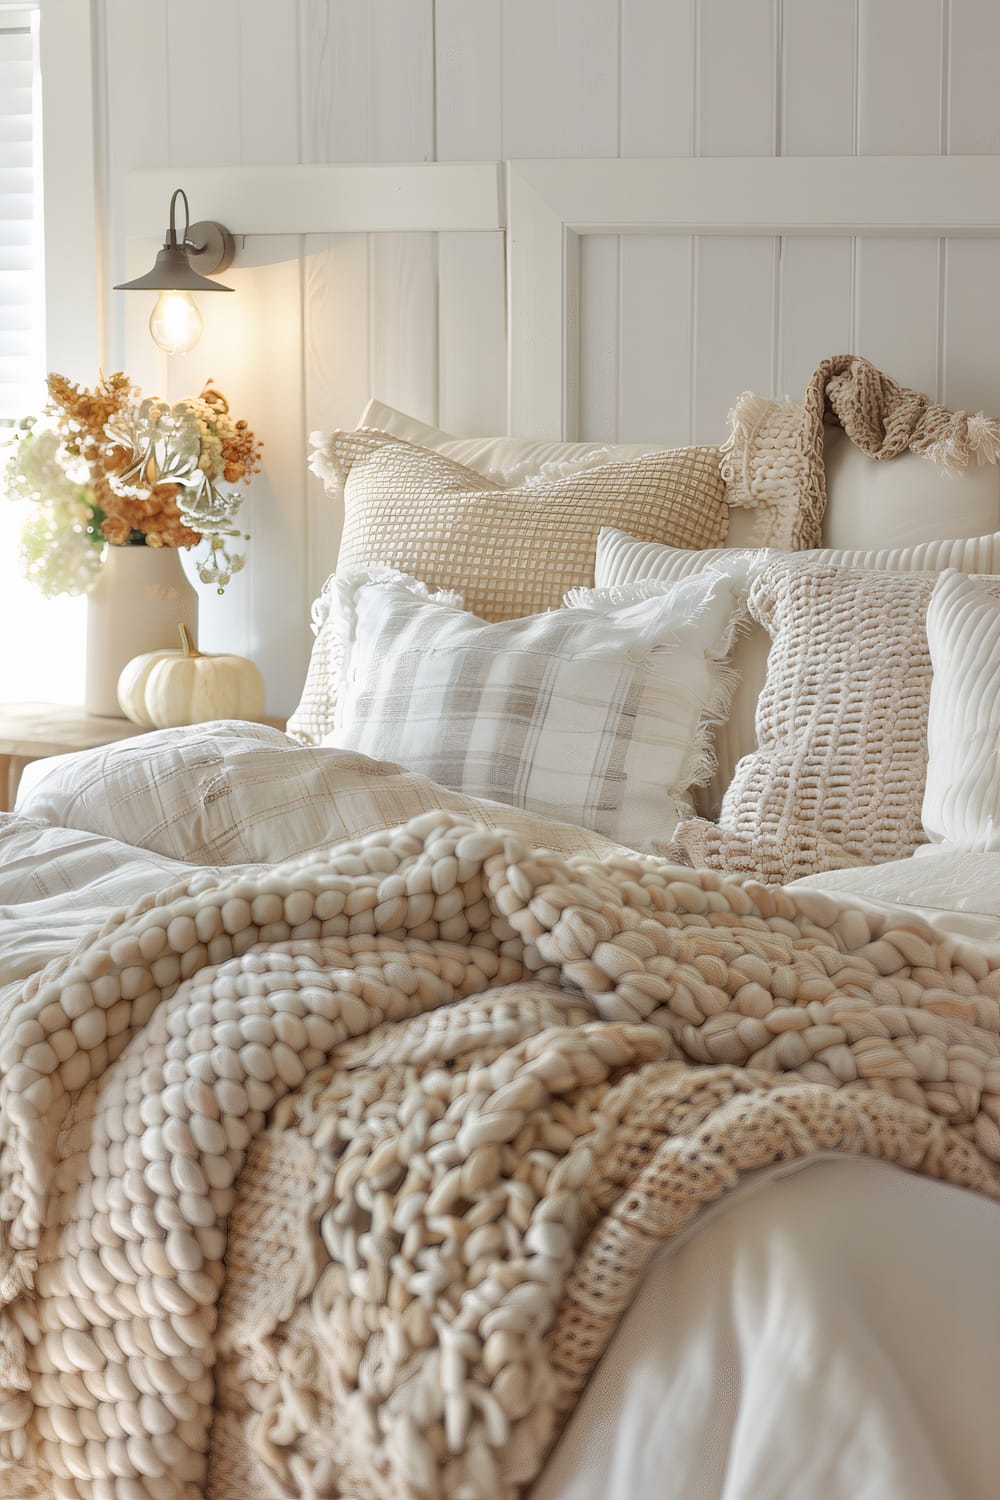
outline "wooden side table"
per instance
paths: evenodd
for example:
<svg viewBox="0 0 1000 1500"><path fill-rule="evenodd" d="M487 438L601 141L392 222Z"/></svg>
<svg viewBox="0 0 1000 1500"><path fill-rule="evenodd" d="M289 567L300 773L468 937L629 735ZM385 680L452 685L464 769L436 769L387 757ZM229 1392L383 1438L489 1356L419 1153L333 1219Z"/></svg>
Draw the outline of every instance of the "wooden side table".
<svg viewBox="0 0 1000 1500"><path fill-rule="evenodd" d="M13 808L21 775L25 766L38 759L98 747L148 732L125 719L90 715L80 707L26 702L0 703L0 811L8 811ZM286 720L265 717L261 722L283 730Z"/></svg>

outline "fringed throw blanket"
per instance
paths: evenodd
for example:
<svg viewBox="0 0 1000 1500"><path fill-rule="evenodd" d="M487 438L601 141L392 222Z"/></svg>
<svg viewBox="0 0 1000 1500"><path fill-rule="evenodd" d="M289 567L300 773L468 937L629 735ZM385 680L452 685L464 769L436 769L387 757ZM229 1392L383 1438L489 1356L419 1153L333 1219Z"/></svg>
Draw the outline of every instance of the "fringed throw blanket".
<svg viewBox="0 0 1000 1500"><path fill-rule="evenodd" d="M828 1150L867 1154L1000 1197L1000 955L910 926L884 930L826 899L674 868L650 858L559 858L442 811L353 845L219 882L205 875L122 916L30 984L0 1033L0 1271L0 1493L106 1500L203 1500L203 1496L514 1497L533 1479L656 1248L751 1169Z"/></svg>
<svg viewBox="0 0 1000 1500"><path fill-rule="evenodd" d="M749 507L774 506L785 518L779 534L769 522L771 545L797 549L820 546L826 498L823 440L824 423L840 425L853 443L874 460L892 459L909 449L945 467L960 469L977 462L997 462L1000 457L1000 421L939 406L923 394L901 386L862 357L843 354L824 360L811 377L802 405L768 400L746 391L731 415L732 433L724 447L722 469L730 505Z"/></svg>

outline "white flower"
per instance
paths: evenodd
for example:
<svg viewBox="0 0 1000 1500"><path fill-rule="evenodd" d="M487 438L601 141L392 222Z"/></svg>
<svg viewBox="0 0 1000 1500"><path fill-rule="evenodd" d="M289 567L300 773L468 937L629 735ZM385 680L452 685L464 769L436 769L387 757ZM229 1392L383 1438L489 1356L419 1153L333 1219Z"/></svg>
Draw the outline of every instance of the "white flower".
<svg viewBox="0 0 1000 1500"><path fill-rule="evenodd" d="M53 503L40 502L32 508L21 534L21 558L25 577L45 596L51 598L61 594L75 595L88 592L98 580L103 551L91 540L86 528L91 514L90 507L75 500L61 500Z"/></svg>

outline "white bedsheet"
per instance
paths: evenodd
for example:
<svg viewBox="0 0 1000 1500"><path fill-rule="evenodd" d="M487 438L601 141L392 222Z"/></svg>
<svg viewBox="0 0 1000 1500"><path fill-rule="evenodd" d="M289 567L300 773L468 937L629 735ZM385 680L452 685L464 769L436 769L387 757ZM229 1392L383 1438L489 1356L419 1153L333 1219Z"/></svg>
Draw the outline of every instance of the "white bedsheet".
<svg viewBox="0 0 1000 1500"><path fill-rule="evenodd" d="M968 1193L869 1161L829 1159L764 1186L704 1221L698 1233L657 1259L561 1440L531 1500L996 1500L1000 1470L1000 1426L996 1414L1000 1303L997 1279L1000 1208Z"/></svg>
<svg viewBox="0 0 1000 1500"><path fill-rule="evenodd" d="M585 1392L531 1499L536 1500L995 1500L1000 1492L1000 1424L996 1416L1000 1338L1000 1205L879 1163L831 1157L794 1169L763 1172L727 1203L717 1204L654 1260L637 1297ZM797 882L905 921L924 920L938 930L987 942L1000 942L1000 856L935 847L905 862L822 874Z"/></svg>
<svg viewBox="0 0 1000 1500"><path fill-rule="evenodd" d="M538 1484L531 1500L991 1500L1000 1492L1000 1425L995 1416L1000 1325L1000 1207L956 1190L870 1161L822 1160L791 1175L768 1171L697 1222L683 1240L660 1253ZM228 760L222 799L213 748L172 773L170 815L145 830L146 849L115 841L110 797L100 833L79 827L83 796L70 797L75 829L53 826L68 784L66 763L35 779L26 804L45 818L0 816L0 996L9 1003L20 982L119 908L190 876L191 866L165 852L182 849L201 866L198 878L211 883L221 867L203 860L256 857L264 840L302 847L299 808L275 817L275 744L269 741L265 775ZM902 864L828 874L800 884L966 937L1000 942L1000 855L971 855L935 847ZM273 821L263 826L241 799L259 785ZM325 795L324 768L310 765L317 803ZM240 837L234 841L224 822L240 801ZM140 774L134 754L120 761L131 778Z"/></svg>

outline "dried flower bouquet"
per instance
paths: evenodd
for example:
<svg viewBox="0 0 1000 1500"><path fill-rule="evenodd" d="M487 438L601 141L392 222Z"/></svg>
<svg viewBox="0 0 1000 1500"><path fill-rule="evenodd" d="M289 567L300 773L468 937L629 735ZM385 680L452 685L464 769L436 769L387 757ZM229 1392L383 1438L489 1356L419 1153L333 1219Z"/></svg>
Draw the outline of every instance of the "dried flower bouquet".
<svg viewBox="0 0 1000 1500"><path fill-rule="evenodd" d="M19 426L17 446L5 470L9 497L35 502L21 537L26 576L46 595L87 592L97 579L105 544L189 548L205 542L209 551L198 563L198 577L222 590L244 563L243 555L230 549L232 539L244 536L234 525L243 497L234 486L248 482L259 469L261 444L245 420L231 418L226 397L209 383L197 397L170 404L158 398L144 398L123 372L101 378L93 390L74 384L58 373L48 376L49 401L40 421L28 418Z"/></svg>

